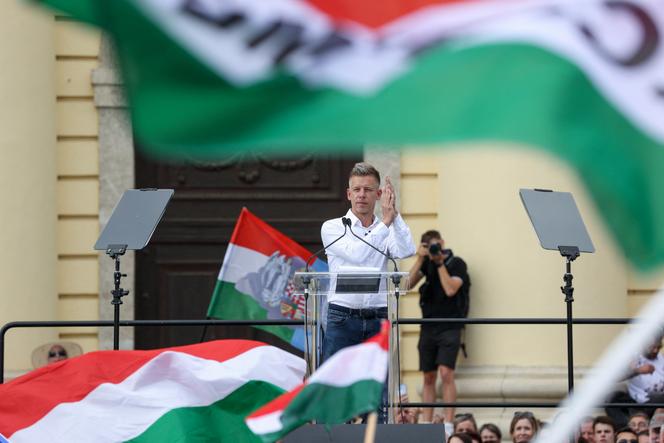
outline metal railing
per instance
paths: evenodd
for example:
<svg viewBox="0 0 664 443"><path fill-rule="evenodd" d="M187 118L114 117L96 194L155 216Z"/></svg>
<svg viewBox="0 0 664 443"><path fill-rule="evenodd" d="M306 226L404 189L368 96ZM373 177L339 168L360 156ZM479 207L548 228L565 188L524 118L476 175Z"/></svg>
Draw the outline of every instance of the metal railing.
<svg viewBox="0 0 664 443"><path fill-rule="evenodd" d="M174 326L214 326L218 325L223 326L302 326L304 321L288 320L216 320L209 319L205 320L122 320L118 323L122 327L151 326L163 327ZM25 328L66 327L114 327L114 321L109 320L107 321L19 321L7 323L0 328L0 383L4 383L5 339L6 334L10 329Z"/></svg>
<svg viewBox="0 0 664 443"><path fill-rule="evenodd" d="M393 325L451 324L488 325L566 325L569 321L565 318L413 318L403 318L393 321ZM125 320L120 322L120 327L137 327L152 326L162 327L185 326L303 326L305 322L294 320ZM114 327L114 321L19 321L7 323L0 328L0 383L4 383L5 337L8 330L23 328L66 327ZM418 402L393 404L389 407L442 407L475 408L554 408L558 406L559 402L490 402L475 401L471 402ZM571 321L576 325L622 325L630 323L633 319L627 318L576 318ZM596 407L633 407L634 403L605 403L596 405ZM664 403L649 403L648 407L664 407Z"/></svg>

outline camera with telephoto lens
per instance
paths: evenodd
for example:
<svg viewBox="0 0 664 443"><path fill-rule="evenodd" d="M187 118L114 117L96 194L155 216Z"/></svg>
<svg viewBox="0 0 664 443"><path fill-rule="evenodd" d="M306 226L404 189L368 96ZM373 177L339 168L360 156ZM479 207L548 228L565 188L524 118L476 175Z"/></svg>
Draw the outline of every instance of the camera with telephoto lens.
<svg viewBox="0 0 664 443"><path fill-rule="evenodd" d="M452 256L453 258L453 253L451 249L442 249L440 245L441 244L436 243L429 245L429 252L432 256L434 255L438 255L442 253L446 258L447 260L451 259Z"/></svg>

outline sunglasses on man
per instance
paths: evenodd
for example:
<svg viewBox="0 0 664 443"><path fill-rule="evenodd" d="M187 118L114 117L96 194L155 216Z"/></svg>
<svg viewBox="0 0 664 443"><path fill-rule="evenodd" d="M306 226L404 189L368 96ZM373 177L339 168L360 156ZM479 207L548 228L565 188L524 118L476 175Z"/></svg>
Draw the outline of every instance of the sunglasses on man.
<svg viewBox="0 0 664 443"><path fill-rule="evenodd" d="M63 357L67 357L67 352L63 350L61 351L49 351L48 354L48 358Z"/></svg>

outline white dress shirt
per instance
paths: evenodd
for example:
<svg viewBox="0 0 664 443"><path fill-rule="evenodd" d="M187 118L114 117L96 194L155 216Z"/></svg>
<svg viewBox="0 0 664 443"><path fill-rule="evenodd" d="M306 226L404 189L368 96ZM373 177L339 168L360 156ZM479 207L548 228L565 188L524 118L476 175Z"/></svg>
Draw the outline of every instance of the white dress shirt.
<svg viewBox="0 0 664 443"><path fill-rule="evenodd" d="M396 216L389 228L375 216L372 224L368 227L364 227L359 219L349 210L345 216L350 219L353 232L378 249L397 259L406 258L415 254L416 248L412 238L410 230L400 215ZM349 230L344 237L326 250L329 272L343 272L343 267L365 267L387 271L388 259L355 237ZM384 307L388 305L384 294L337 294L331 291L327 302L354 309ZM321 236L323 244L327 245L344 233L344 227L340 217L326 221L321 227ZM335 282L331 282L331 288L335 287Z"/></svg>

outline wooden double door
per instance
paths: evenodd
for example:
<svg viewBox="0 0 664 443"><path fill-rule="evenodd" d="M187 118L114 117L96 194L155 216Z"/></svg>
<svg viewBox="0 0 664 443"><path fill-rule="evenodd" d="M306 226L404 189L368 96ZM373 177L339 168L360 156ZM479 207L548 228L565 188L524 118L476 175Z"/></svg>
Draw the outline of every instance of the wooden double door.
<svg viewBox="0 0 664 443"><path fill-rule="evenodd" d="M305 155L294 158L274 158L252 153L238 154L221 161L208 162L192 161L180 164L156 163L136 153L136 188L172 188L175 193L148 247L136 253L135 319L204 319L221 264L238 215L243 206L313 252L321 247L320 226L324 220L343 215L349 206L346 196L347 178L352 165L361 160L361 150L355 156ZM136 349L145 349L194 343L201 339L202 327L144 328L135 330ZM208 331L208 337L243 336L248 331L235 328L217 328ZM252 337L270 341L270 335L251 331Z"/></svg>

